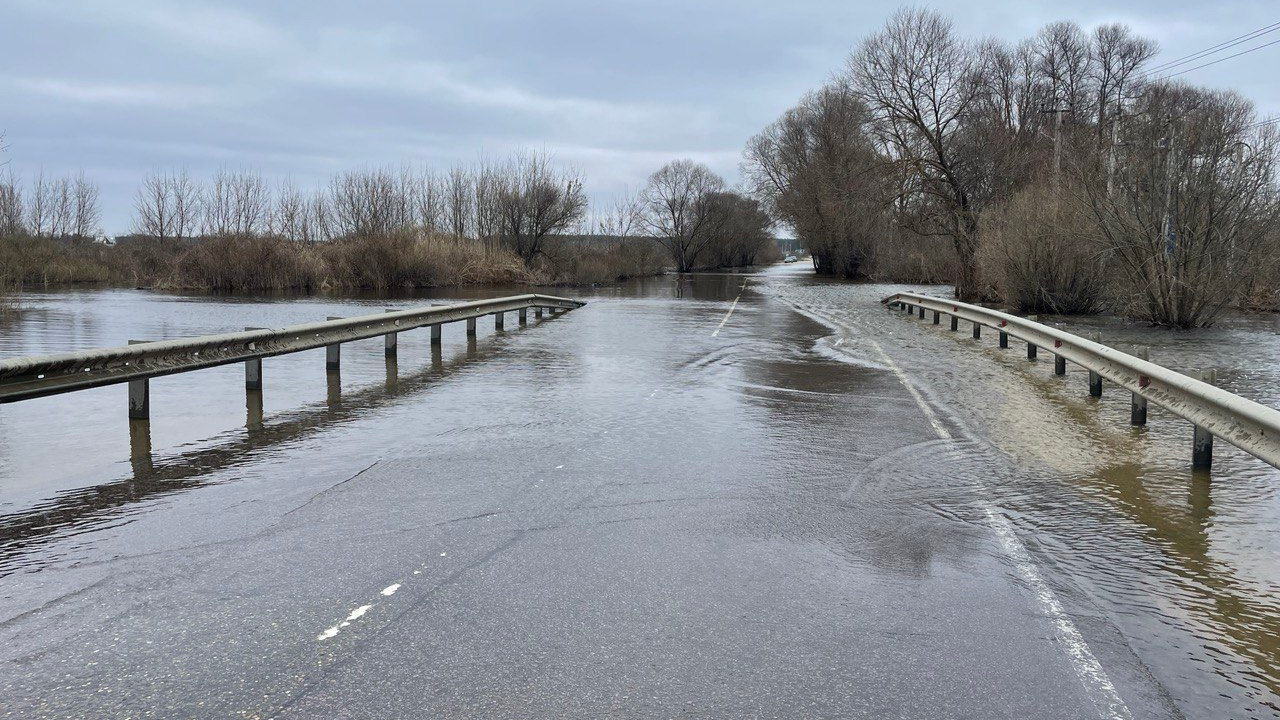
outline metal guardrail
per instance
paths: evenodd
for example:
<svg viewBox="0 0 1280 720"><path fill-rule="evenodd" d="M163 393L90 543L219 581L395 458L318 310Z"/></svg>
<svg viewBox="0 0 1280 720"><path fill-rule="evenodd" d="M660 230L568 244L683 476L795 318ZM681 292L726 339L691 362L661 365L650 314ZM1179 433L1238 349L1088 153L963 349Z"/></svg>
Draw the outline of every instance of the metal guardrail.
<svg viewBox="0 0 1280 720"><path fill-rule="evenodd" d="M1028 357L1034 358L1036 346L1056 354L1056 374L1065 373L1065 360L1091 371L1090 394L1101 396L1101 379L1105 379L1133 393L1134 403L1133 424L1145 424L1147 400L1154 403L1193 423L1197 427L1192 464L1208 468L1212 453L1212 436L1218 437L1280 469L1280 411L1247 399L1146 360L1034 321L984 307L913 293L897 293L882 300L882 304L903 306L906 310L919 309L922 319L926 310L933 311L935 325L943 315L974 323L974 336L978 338L980 327L989 327L1028 343ZM951 330L957 329L953 319Z"/></svg>
<svg viewBox="0 0 1280 720"><path fill-rule="evenodd" d="M529 294L449 305L404 310L283 327L133 344L127 346L0 360L0 404L119 383L130 382L130 417L146 417L145 381L150 378L245 361L247 388L261 388L261 358L325 347L330 347L329 366L336 366L337 348L341 343L388 335L387 355L395 353L395 333L418 328L468 320L468 336L475 335L475 318L494 314L497 327L501 327L504 312L518 311L523 321L527 309L574 310L586 303L565 298L535 294ZM432 342L439 343L440 332L433 327Z"/></svg>

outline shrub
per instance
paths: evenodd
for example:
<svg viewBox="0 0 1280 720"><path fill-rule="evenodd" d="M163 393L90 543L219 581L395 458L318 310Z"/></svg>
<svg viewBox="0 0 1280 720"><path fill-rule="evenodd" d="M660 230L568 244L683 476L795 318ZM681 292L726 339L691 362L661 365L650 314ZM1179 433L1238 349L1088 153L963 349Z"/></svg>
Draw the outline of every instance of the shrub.
<svg viewBox="0 0 1280 720"><path fill-rule="evenodd" d="M324 264L313 248L270 236L230 235L206 239L192 247L178 258L174 275L170 283L182 287L197 287L224 291L309 290L319 287L325 276Z"/></svg>
<svg viewBox="0 0 1280 720"><path fill-rule="evenodd" d="M984 285L1010 305L1023 312L1065 314L1092 313L1100 310L1106 295L1106 270L1101 258L1095 225L1087 207L1068 190L1057 191L1050 185L1039 183L1018 192L1008 202L992 207L983 213L980 224L978 261Z"/></svg>
<svg viewBox="0 0 1280 720"><path fill-rule="evenodd" d="M958 272L958 261L953 242L947 237L920 235L904 230L878 235L874 242L870 276L877 281L926 284L954 282Z"/></svg>

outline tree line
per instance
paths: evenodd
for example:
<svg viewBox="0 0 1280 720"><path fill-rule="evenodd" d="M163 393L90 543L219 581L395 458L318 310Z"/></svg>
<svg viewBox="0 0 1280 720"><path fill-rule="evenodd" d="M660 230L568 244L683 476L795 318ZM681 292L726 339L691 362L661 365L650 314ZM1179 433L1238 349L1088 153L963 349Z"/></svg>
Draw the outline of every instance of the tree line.
<svg viewBox="0 0 1280 720"><path fill-rule="evenodd" d="M101 216L98 187L87 179L82 171L74 176L48 177L40 170L29 188L24 188L11 169L0 178L0 237L28 233L40 236L85 239L97 235Z"/></svg>
<svg viewBox="0 0 1280 720"><path fill-rule="evenodd" d="M1277 126L1259 119L1252 103L1235 92L1204 89L1165 78L1147 67L1159 48L1121 24L1102 25L1088 32L1071 22L1055 22L1017 44L961 37L947 18L931 10L905 9L856 47L843 70L748 142L742 169L754 194L811 249L817 271L851 277L871 277L897 248L883 239L946 238L954 258L956 295L966 300L1000 300L1030 312L1091 312L1107 306L1157 323L1185 327L1209 325L1224 307L1273 291L1280 203L1276 182Z"/></svg>
<svg viewBox="0 0 1280 720"><path fill-rule="evenodd" d="M772 221L756 199L732 190L706 166L677 160L655 172L639 195L622 197L606 210L591 212L581 173L555 164L545 153L519 152L504 160L454 166L443 171L410 166L357 169L337 173L320 187L304 190L288 178L272 184L258 171L222 169L203 179L183 169L152 172L143 178L135 194L131 243L151 242L157 251L138 254L145 266L132 274L182 285L235 289L311 287L316 283L380 287L446 282L461 275L439 272L427 266L447 262L507 268L503 273L466 273L477 281L546 282L596 282L662 272L666 266L680 271L752 264L774 258ZM98 188L83 177L47 179L42 173L27 187L11 172L0 180L0 238L83 240L99 233ZM265 276L255 265L268 258L283 271ZM33 267L40 261L29 260L27 277L49 278ZM512 271L507 258L517 259L525 271ZM28 257L53 258L49 248Z"/></svg>

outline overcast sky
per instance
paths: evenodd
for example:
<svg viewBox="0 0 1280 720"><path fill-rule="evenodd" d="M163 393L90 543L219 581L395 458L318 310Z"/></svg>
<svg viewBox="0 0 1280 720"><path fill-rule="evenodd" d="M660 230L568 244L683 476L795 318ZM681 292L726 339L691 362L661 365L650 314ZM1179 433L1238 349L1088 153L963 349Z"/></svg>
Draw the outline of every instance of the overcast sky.
<svg viewBox="0 0 1280 720"><path fill-rule="evenodd" d="M674 157L694 157L736 182L741 149L749 137L842 66L851 47L880 26L896 6L885 2L799 0L607 2L471 0L454 2L306 1L168 2L157 0L0 0L0 130L7 131L10 167L20 174L85 172L102 187L105 231L112 234L129 230L136 184L149 170L185 166L200 176L222 167L258 169L272 180L290 175L299 186L317 186L338 169L409 162L445 166L524 148L541 149L584 172L592 198L605 202L624 189L639 189L650 172ZM1086 27L1120 20L1161 43L1163 60L1188 54L1280 20L1280 6L1272 0L1240 2L1006 2L971 0L930 5L952 16L965 34L1019 39L1049 21L1068 18ZM1236 88L1255 100L1265 114L1280 112L1280 44L1182 76L1197 83Z"/></svg>

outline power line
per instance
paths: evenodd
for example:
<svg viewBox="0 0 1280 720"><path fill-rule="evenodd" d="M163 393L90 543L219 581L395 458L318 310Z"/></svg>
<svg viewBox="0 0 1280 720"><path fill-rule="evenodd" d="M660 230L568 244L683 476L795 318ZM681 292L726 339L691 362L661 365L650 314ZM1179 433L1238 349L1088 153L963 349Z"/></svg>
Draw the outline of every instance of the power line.
<svg viewBox="0 0 1280 720"><path fill-rule="evenodd" d="M1280 38L1222 58L1176 72L1165 75L1160 79L1166 79L1174 77L1206 67L1250 53L1273 45L1280 44Z"/></svg>
<svg viewBox="0 0 1280 720"><path fill-rule="evenodd" d="M1201 58L1227 48L1235 46L1247 41L1280 29L1280 22L1278 22L1252 31L1197 52L1189 54L1161 64L1147 70L1142 74L1147 75L1159 73Z"/></svg>

